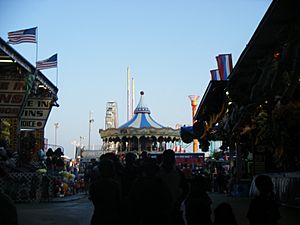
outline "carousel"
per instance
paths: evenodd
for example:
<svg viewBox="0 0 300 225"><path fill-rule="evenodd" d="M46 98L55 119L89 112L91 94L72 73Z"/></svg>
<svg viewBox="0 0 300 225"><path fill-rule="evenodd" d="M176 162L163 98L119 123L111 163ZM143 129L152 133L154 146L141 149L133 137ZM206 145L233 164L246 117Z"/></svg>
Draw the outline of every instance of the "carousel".
<svg viewBox="0 0 300 225"><path fill-rule="evenodd" d="M154 151L163 151L166 149L172 149L179 152L181 141L179 129L175 129L161 125L152 118L150 114L151 114L150 109L145 105L143 99L144 93L142 90L140 93L140 99L138 104L134 111L134 115L129 121L122 125L118 128L109 128L104 130L100 129L99 132L103 142L102 150L109 152L117 152L115 153L134 151L139 153L143 151L153 152Z"/></svg>

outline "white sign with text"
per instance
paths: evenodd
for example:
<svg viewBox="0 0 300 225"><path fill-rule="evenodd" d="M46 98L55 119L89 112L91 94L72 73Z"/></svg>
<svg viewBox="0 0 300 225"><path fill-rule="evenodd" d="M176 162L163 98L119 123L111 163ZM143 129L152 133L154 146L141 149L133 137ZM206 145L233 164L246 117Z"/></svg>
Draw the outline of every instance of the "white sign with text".
<svg viewBox="0 0 300 225"><path fill-rule="evenodd" d="M21 117L21 129L39 129L44 128L52 106L52 100L50 99L43 99L32 97L27 99L27 101Z"/></svg>

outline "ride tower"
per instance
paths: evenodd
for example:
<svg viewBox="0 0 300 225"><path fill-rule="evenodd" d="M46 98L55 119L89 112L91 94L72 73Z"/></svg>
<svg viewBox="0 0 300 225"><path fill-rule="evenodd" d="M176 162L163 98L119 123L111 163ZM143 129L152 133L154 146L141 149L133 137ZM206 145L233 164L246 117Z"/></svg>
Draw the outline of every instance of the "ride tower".
<svg viewBox="0 0 300 225"><path fill-rule="evenodd" d="M112 128L117 128L118 126L118 110L117 103L114 101L110 101L108 102L107 103L106 108L105 125L105 129Z"/></svg>

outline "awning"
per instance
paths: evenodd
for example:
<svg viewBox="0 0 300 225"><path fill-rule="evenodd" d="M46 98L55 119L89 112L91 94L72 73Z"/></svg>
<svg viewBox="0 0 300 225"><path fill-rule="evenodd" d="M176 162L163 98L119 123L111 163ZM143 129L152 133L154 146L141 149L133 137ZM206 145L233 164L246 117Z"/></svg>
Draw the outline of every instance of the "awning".
<svg viewBox="0 0 300 225"><path fill-rule="evenodd" d="M226 99L226 89L228 81L226 80L221 80L215 81L217 80L211 80L209 83L207 88L199 105L194 119L197 121L204 121L209 122L210 120L212 115L220 113L222 109L223 104Z"/></svg>
<svg viewBox="0 0 300 225"><path fill-rule="evenodd" d="M285 82L284 77L280 77L285 68L295 64L295 60L298 56L299 42L297 37L299 37L300 11L300 4L290 0L274 0L271 4L250 40L246 47L243 51L232 71L229 77L229 92L232 99L239 105L247 105L256 102L263 102L270 96L281 95L283 92L282 88ZM281 66L276 66L273 61L277 59Z"/></svg>

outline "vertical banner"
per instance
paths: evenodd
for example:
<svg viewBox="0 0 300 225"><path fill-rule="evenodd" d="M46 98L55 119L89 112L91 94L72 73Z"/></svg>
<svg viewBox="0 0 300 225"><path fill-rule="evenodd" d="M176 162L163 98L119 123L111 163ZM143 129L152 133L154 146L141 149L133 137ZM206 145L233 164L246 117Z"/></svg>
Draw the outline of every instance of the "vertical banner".
<svg viewBox="0 0 300 225"><path fill-rule="evenodd" d="M220 74L218 69L213 69L215 70L210 70L211 76L211 80L221 80Z"/></svg>
<svg viewBox="0 0 300 225"><path fill-rule="evenodd" d="M218 68L220 75L221 80L227 80L229 75L231 72L233 67L232 64L232 55L230 54L221 54L217 56L216 57Z"/></svg>

